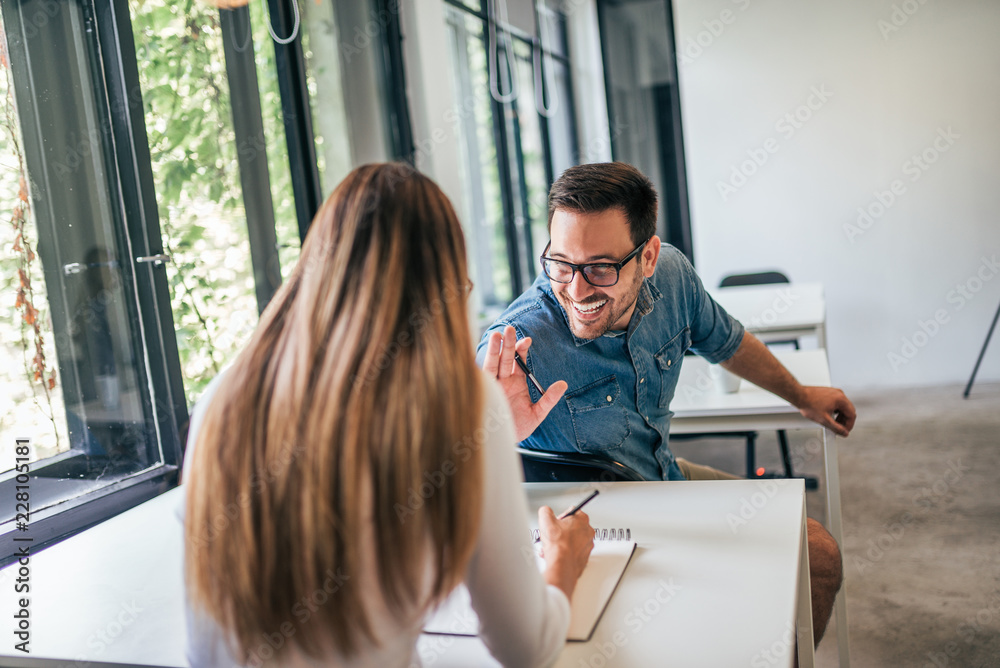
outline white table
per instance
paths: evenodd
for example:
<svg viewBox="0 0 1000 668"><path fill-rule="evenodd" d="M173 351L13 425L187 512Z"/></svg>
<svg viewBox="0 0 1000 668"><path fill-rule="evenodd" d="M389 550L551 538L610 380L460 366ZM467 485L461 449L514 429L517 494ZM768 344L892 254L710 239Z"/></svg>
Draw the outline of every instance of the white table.
<svg viewBox="0 0 1000 668"><path fill-rule="evenodd" d="M638 547L590 642L568 642L557 662L556 667L607 666L643 667L659 665L714 668L721 666L792 666L797 627L800 667L813 666L812 626L805 530L804 483L800 480L735 481L600 483L601 495L586 507L594 527L630 527ZM425 634L417 647L425 668L499 666L477 638ZM532 510L544 504L559 509L571 506L595 485L536 483L526 485Z"/></svg>
<svg viewBox="0 0 1000 668"><path fill-rule="evenodd" d="M811 615L805 528L804 486L802 481L717 481L678 483L610 483L601 485L602 495L587 507L595 526L629 526L639 546L590 643L568 643L557 665L578 668L581 660L609 666L659 666L667 656L670 664L694 668L739 665L791 666L796 627L802 668L813 665ZM131 665L184 666L185 631L182 572L183 538L178 513L184 488L177 488L31 557L32 665L95 665L99 662L119 662ZM478 639L423 635L419 645L426 666L497 666ZM563 509L583 496L581 485L527 485L533 510L543 504ZM0 607L8 639L15 602L9 593L16 575L8 567L0 575L5 592ZM0 665L23 665L24 656L11 661L0 656ZM0 655L12 656L10 643L0 647Z"/></svg>
<svg viewBox="0 0 1000 668"><path fill-rule="evenodd" d="M678 385L670 409L674 412L670 431L674 434L804 429L821 429L825 468L825 485L827 505L827 527L839 545L843 546L838 454L835 434L802 416L797 409L781 398L743 380L738 392L726 395L717 390L708 372L709 365L702 357L684 357ZM805 351L776 351L774 356L804 385L830 386L829 363L824 349ZM849 667L849 647L845 591L841 588L835 604L840 662L841 667Z"/></svg>
<svg viewBox="0 0 1000 668"><path fill-rule="evenodd" d="M183 589L183 529L177 512L183 498L183 487L178 487L30 557L31 658L61 659L52 666L82 666L102 662L163 666L188 666L184 654L186 642ZM11 619L17 603L13 590L17 564L0 571L0 628L6 640L0 646L0 655L27 658L13 650Z"/></svg>
<svg viewBox="0 0 1000 668"><path fill-rule="evenodd" d="M818 348L825 348L825 300L822 283L801 283L776 284L719 288L708 290L713 298L728 312L743 323L746 328L765 342L797 339L803 336L816 336Z"/></svg>

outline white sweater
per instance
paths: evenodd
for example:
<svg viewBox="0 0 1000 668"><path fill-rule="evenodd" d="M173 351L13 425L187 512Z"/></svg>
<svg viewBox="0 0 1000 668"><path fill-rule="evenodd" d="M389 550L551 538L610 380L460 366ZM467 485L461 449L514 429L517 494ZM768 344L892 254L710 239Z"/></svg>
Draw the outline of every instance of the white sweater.
<svg viewBox="0 0 1000 668"><path fill-rule="evenodd" d="M551 665L564 645L570 614L569 601L560 589L545 584L533 558L527 560L523 555L532 554L527 515L527 499L520 485L523 480L509 407L497 382L483 375L486 399L482 422L483 501L481 531L464 580L481 623L480 637L496 659L506 666L526 667ZM304 620L303 608L289 612L288 622L253 649L248 664L285 667L328 666L385 668L422 666L416 647L423 620L415 610L405 616L406 624L398 623L381 598L372 559L365 562L371 567L358 574L345 574L347 583L373 593L367 609L381 645L368 645L348 661L332 645L328 656L316 662L294 648L294 628ZM188 641L187 655L191 666L236 666L214 621L187 605ZM213 381L193 412L183 473L184 479L199 474L190 468L194 443L206 407L225 374ZM273 649L280 644L289 649L278 663L273 657ZM373 535L369 532L359 538L374 551Z"/></svg>

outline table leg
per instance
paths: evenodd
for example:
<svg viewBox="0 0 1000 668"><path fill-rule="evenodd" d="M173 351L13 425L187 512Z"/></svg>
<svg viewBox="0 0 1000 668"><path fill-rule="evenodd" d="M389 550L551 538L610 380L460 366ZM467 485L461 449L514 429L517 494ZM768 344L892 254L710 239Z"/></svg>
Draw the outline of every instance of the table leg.
<svg viewBox="0 0 1000 668"><path fill-rule="evenodd" d="M828 429L823 429L823 441L825 461L827 508L827 526L832 535L843 552L843 540L839 475L839 465L836 435ZM841 668L848 668L850 664L848 626L846 602L846 583L838 593L835 603L835 610L838 640L838 653Z"/></svg>
<svg viewBox="0 0 1000 668"><path fill-rule="evenodd" d="M808 548L808 532L806 522L805 498L803 495L803 504L801 522L800 564L797 607L797 630L796 634L798 661L798 668L813 668L815 659L810 576Z"/></svg>

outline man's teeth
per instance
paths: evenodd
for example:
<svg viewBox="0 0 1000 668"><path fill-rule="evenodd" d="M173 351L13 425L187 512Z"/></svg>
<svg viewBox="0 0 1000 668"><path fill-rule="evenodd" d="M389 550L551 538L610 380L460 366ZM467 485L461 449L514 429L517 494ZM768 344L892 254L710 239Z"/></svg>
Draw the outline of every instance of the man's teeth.
<svg viewBox="0 0 1000 668"><path fill-rule="evenodd" d="M601 307L605 304L607 300L595 303L585 306L578 304L574 305L576 309L580 311L585 313L589 313L595 311Z"/></svg>

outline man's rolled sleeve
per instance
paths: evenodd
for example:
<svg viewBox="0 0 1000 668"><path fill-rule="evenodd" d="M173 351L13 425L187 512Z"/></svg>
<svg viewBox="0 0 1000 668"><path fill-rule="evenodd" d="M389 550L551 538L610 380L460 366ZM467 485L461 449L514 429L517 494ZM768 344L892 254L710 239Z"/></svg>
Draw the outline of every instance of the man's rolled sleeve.
<svg viewBox="0 0 1000 668"><path fill-rule="evenodd" d="M741 323L726 312L706 291L702 282L685 258L684 263L685 273L695 297L690 303L693 307L693 311L690 315L691 350L705 358L712 364L727 360L735 354L742 341L745 329Z"/></svg>

